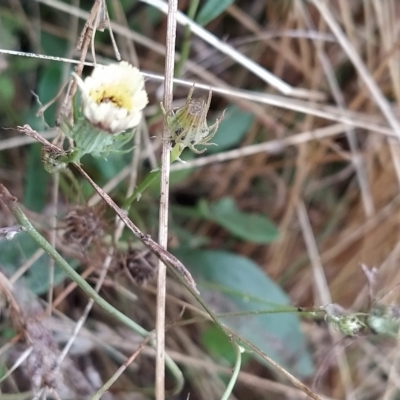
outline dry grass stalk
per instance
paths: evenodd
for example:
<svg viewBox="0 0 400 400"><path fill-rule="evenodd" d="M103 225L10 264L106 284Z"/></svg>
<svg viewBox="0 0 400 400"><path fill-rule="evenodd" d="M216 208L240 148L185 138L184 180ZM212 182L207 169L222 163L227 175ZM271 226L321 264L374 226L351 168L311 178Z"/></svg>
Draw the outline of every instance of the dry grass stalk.
<svg viewBox="0 0 400 400"><path fill-rule="evenodd" d="M323 2L317 0L306 3L292 1L267 4L256 2L248 9L238 3L229 8L228 13L238 28L237 50L291 87L307 88L308 92L323 92L345 102L338 107L323 103L315 104L264 93L236 90L260 87L245 61L239 69L232 62L229 54L222 55L198 39L193 41L194 51L206 50L209 57L188 61L188 74L178 84L191 87L193 80L202 79L204 83L195 86L207 90L212 83L214 96L218 93L251 111L256 117L252 128L239 148L214 155L199 158L188 164L178 164L172 168L202 167L179 189L192 194L197 189L215 199L228 195L234 197L241 208L271 215L281 228L281 240L268 247L243 242L234 245L235 251L256 259L268 274L280 280L296 304L304 305L316 302L318 298L313 295L318 270L326 278L326 284L319 285L319 298L329 293L333 300L347 307L356 304L358 310L368 303L368 283L358 266L360 261L381 270L381 292L389 291L399 280L398 263L400 259L398 240L399 223L398 162L396 147L383 136L393 136L398 130L398 41L394 27L399 15L398 4L393 1ZM354 379L354 391L344 388L343 382L332 366L321 378L321 390L335 398L356 396L360 399L386 394L388 398L396 387L396 380L388 362L389 346L360 344L362 352L358 361L350 363L350 373ZM149 37L130 31L127 27L111 23L118 34L150 49L150 61L140 52L145 68L162 69L165 47ZM314 273L305 248L296 214L299 204L305 205L309 225L315 237L308 236L320 252ZM245 382L264 391L275 391L294 399L301 395L293 389L244 373ZM226 236L211 223L195 221L190 226L194 231L213 238L214 247L225 244ZM174 355L189 365L221 371L223 367L212 362L206 364L199 353L187 346L192 356L179 353ZM309 338L321 352L328 352L329 346L326 335L319 336L323 329L306 323ZM75 7L55 1L40 0L79 18L87 18L87 14ZM221 16L222 24L206 26L219 39L225 32L225 20ZM358 148L349 149L342 136L346 132L355 137ZM358 168L356 152L363 159L364 170L356 169L359 179L354 179L354 169L345 169L352 164ZM25 143L6 140L0 142L0 150ZM327 69L317 51L322 48L330 65ZM108 186L115 187L129 172L129 168ZM337 88L325 79L329 74L340 81ZM315 28L309 32L307 13L311 15ZM391 293L391 302L398 302L397 290ZM149 74L151 80L161 80L160 74ZM258 193L255 182L266 189ZM268 11L268 20L259 16ZM382 379L382 371L389 376L388 380ZM350 353L358 344L345 350ZM314 116L303 119L299 114ZM225 45L217 39L217 46ZM349 58L357 68L353 70ZM365 367L373 363L375 368Z"/></svg>

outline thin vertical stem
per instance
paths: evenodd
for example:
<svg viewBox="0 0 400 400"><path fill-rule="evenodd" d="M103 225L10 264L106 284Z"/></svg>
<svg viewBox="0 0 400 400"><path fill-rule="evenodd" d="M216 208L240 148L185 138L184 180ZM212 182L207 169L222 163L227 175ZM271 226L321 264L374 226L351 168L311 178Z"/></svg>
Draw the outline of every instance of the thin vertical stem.
<svg viewBox="0 0 400 400"><path fill-rule="evenodd" d="M174 77L180 77L184 66L189 56L190 51L191 47L191 30L189 25L186 25L185 27L182 47L180 57L177 63L175 70ZM193 0L189 3L188 18L194 21L199 4L199 0Z"/></svg>
<svg viewBox="0 0 400 400"><path fill-rule="evenodd" d="M55 248L57 236L57 216L58 204L59 182L59 173L57 173L52 176L52 200L53 208L51 216L50 224L51 230L50 239L50 243L53 248ZM53 304L54 284L54 278L55 262L53 258L49 258L49 287L47 299L48 303L47 311L49 316L51 315L52 311Z"/></svg>
<svg viewBox="0 0 400 400"><path fill-rule="evenodd" d="M157 308L156 331L156 380L155 384L156 392L156 400L165 400L165 318L166 284L166 267L160 260L158 271ZM159 244L167 249L168 235L168 212L169 190L170 158L170 146L169 141L170 133L167 125L165 123L163 133L162 165L161 176L161 189L160 202L159 225ZM169 0L168 5L167 36L165 70L164 105L167 110L172 109L173 89L174 64L176 33L176 17L178 0Z"/></svg>

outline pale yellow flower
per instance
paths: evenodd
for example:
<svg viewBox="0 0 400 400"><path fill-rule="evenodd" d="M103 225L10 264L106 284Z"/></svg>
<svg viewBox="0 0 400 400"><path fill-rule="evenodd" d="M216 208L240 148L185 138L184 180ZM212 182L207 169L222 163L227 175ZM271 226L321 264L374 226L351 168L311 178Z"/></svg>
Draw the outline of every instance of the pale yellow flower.
<svg viewBox="0 0 400 400"><path fill-rule="evenodd" d="M83 114L88 121L101 130L113 134L117 134L137 126L140 122L142 115L142 111L149 101L144 86L144 78L138 69L123 60L122 62L105 66L96 66L93 71L91 76L87 77L84 81L77 75L73 73L79 87L81 93Z"/></svg>

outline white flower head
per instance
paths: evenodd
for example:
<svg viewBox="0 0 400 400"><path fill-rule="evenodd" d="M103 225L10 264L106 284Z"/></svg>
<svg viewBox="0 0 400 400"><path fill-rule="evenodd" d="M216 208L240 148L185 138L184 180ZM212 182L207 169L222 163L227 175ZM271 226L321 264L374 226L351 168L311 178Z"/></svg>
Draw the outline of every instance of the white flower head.
<svg viewBox="0 0 400 400"><path fill-rule="evenodd" d="M142 111L149 101L144 86L144 78L138 69L124 61L106 66L96 66L91 75L83 80L73 72L81 93L83 113L86 119L96 127L106 132L113 134L117 134L129 129L136 127L140 122L142 115Z"/></svg>

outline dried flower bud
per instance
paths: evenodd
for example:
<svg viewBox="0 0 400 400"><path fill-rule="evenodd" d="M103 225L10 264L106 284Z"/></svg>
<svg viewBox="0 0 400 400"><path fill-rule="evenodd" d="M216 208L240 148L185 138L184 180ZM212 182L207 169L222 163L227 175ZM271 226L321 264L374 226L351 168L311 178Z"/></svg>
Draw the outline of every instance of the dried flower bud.
<svg viewBox="0 0 400 400"><path fill-rule="evenodd" d="M73 75L77 82L81 93L83 113L86 119L97 128L108 133L117 134L137 126L140 122L142 115L142 111L148 102L147 94L144 88L144 78L138 69L123 61L117 64L113 64L106 66L96 66L93 71L91 76L87 78L83 81L79 76L74 73Z"/></svg>
<svg viewBox="0 0 400 400"><path fill-rule="evenodd" d="M184 148L189 147L194 152L198 154L202 153L207 149L199 150L194 146L199 145L216 145L209 142L214 136L218 130L219 124L223 117L218 118L214 124L210 126L207 125L207 116L211 101L212 93L210 89L207 103L201 99L192 99L192 95L194 90L194 85L190 90L184 106L175 111L171 110L167 112L161 102L161 107L166 119L166 123L171 133L171 139L174 143L175 148L178 148L181 154Z"/></svg>
<svg viewBox="0 0 400 400"><path fill-rule="evenodd" d="M150 280L154 277L158 260L158 259L153 253L146 249L147 250L140 251L135 249L131 249L127 252L119 255L118 264L119 268L123 269L128 273L130 278L132 278L135 283L141 286L146 284Z"/></svg>
<svg viewBox="0 0 400 400"><path fill-rule="evenodd" d="M61 226L66 228L63 235L64 240L69 244L74 244L79 245L80 248L87 248L95 238L99 236L102 232L103 225L101 217L102 217L102 210L96 207L76 207L67 213L67 214L62 221Z"/></svg>
<svg viewBox="0 0 400 400"><path fill-rule="evenodd" d="M327 323L333 326L333 328L337 330L343 334L347 336L356 336L362 328L366 326L358 317L355 313L350 313L340 306L336 304L331 304L325 307L326 312L325 319Z"/></svg>
<svg viewBox="0 0 400 400"><path fill-rule="evenodd" d="M41 159L44 165L44 167L49 173L53 173L65 168L67 164L65 162L68 158L68 152L63 151L59 149L55 146L49 146L44 144L42 148L41 155Z"/></svg>
<svg viewBox="0 0 400 400"><path fill-rule="evenodd" d="M375 333L393 337L397 337L399 332L400 324L400 307L395 305L374 304L368 316L367 322L369 326Z"/></svg>

